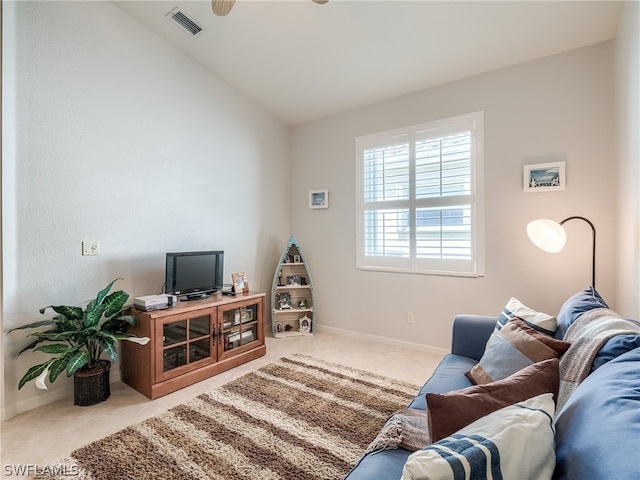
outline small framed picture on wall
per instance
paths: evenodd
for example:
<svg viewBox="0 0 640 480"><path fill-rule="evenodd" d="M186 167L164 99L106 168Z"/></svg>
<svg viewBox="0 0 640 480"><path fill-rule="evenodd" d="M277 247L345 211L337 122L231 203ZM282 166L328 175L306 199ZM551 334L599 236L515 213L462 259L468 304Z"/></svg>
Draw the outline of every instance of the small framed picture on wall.
<svg viewBox="0 0 640 480"><path fill-rule="evenodd" d="M309 190L309 209L319 209L328 208L329 204L328 203L328 189L321 189L317 190Z"/></svg>
<svg viewBox="0 0 640 480"><path fill-rule="evenodd" d="M533 192L556 191L565 190L565 161L558 162L524 165L524 192Z"/></svg>

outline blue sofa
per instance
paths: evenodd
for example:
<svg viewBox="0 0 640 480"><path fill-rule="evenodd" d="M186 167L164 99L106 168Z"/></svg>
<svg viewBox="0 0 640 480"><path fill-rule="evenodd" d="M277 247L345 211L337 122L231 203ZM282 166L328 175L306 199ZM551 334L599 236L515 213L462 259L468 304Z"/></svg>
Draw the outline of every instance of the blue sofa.
<svg viewBox="0 0 640 480"><path fill-rule="evenodd" d="M601 349L592 368L597 368L580 385L556 416L556 467L553 479L600 480L640 478L640 334L612 338ZM473 383L464 374L480 361L487 341L495 328L497 317L473 315L457 315L453 324L451 353L445 356L408 408L426 410L425 393L444 393L468 387ZM401 448L364 455L345 480L400 480L404 465L412 452ZM579 308L570 313L575 317L585 312ZM566 326L555 336L562 336L566 330Z"/></svg>

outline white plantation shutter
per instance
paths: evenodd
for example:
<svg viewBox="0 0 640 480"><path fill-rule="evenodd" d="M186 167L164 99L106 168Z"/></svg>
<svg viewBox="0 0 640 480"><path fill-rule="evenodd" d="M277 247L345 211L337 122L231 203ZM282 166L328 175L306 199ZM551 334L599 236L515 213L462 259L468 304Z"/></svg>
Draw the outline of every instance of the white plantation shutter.
<svg viewBox="0 0 640 480"><path fill-rule="evenodd" d="M399 130L361 137L356 140L358 180L358 194L357 223L358 231L357 260L359 268L370 269L477 276L483 274L483 248L482 157L483 113L479 112Z"/></svg>

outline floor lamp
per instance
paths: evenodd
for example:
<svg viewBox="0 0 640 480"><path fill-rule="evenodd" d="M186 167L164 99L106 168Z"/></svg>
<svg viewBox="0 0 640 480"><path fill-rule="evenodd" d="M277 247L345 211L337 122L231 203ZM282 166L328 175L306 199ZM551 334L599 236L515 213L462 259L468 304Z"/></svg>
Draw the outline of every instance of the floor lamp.
<svg viewBox="0 0 640 480"><path fill-rule="evenodd" d="M548 219L540 219L530 222L527 226L527 233L530 239L536 246L549 253L556 253L563 249L566 242L566 233L562 225L568 221L576 219L588 223L592 230L592 285L595 290L596 241L596 230L592 222L586 218L581 216L571 216L558 223Z"/></svg>

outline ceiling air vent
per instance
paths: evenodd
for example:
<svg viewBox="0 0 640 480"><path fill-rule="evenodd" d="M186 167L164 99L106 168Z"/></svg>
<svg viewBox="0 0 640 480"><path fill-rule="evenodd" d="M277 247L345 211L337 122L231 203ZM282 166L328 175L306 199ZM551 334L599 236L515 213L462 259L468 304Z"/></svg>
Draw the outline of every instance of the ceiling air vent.
<svg viewBox="0 0 640 480"><path fill-rule="evenodd" d="M183 30L194 36L198 35L204 29L190 18L181 10L177 6L165 16L170 20L170 21L178 26Z"/></svg>

